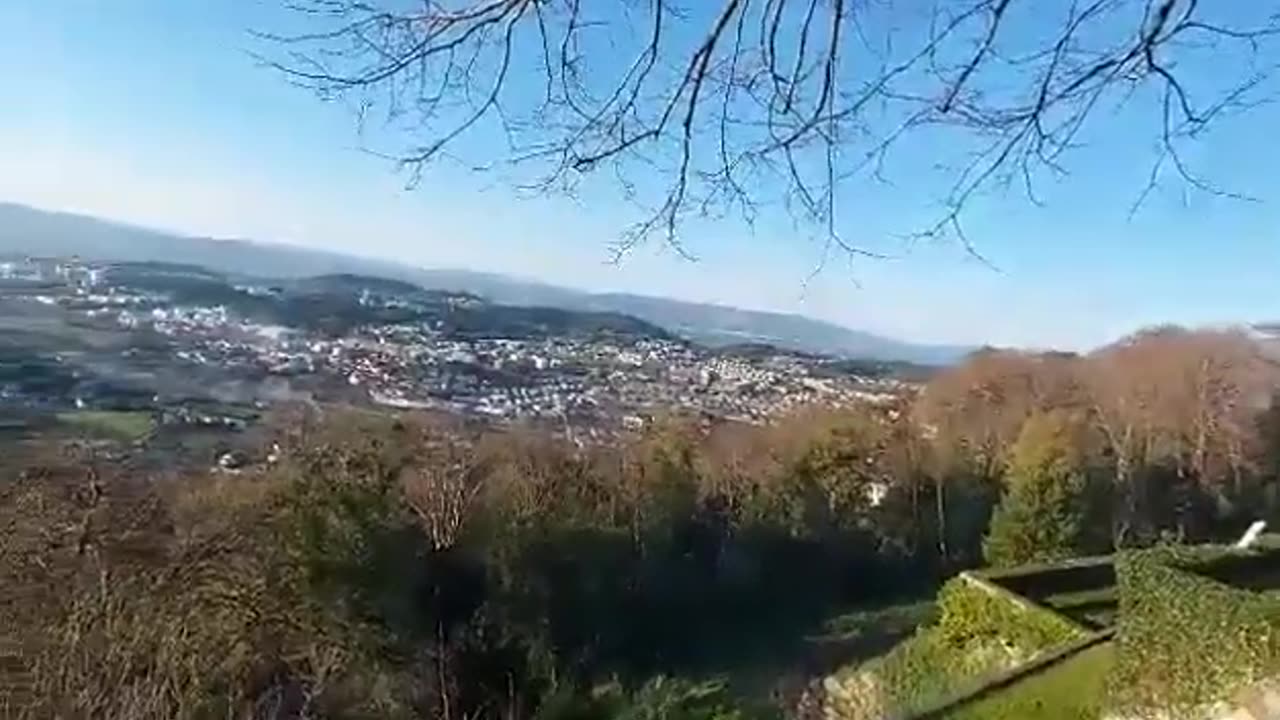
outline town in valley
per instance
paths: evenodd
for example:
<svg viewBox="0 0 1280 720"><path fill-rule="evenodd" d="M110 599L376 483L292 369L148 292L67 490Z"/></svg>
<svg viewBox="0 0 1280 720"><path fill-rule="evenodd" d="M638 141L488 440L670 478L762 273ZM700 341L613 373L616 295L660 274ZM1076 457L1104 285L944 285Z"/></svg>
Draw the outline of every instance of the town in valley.
<svg viewBox="0 0 1280 720"><path fill-rule="evenodd" d="M886 406L916 385L889 366L787 352L763 344L706 348L631 316L495 304L471 294L424 289L406 282L356 275L280 279L230 276L192 265L150 262L90 262L72 258L9 257L0 261L0 393L10 431L38 425L45 419L104 418L110 413L133 413L160 425L242 429L278 402L338 403L448 412L498 423L537 422L582 443L640 427L663 413L688 412L723 420L756 424L808 406L865 403Z"/></svg>

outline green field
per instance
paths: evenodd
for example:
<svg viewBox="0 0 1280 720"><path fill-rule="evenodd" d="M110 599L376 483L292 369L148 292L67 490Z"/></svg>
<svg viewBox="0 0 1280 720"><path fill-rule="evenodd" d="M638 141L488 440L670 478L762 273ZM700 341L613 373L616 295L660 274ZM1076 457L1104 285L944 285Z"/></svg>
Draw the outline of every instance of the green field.
<svg viewBox="0 0 1280 720"><path fill-rule="evenodd" d="M154 428L154 420L151 413L142 411L103 411L83 410L71 412L59 413L56 418L61 424L91 435L127 441L139 440L148 436Z"/></svg>
<svg viewBox="0 0 1280 720"><path fill-rule="evenodd" d="M1106 677L1113 662L1113 649L1111 643L1103 643L1082 652L1058 664L980 699L956 708L944 716L948 720L1095 720L1101 717L1105 694Z"/></svg>

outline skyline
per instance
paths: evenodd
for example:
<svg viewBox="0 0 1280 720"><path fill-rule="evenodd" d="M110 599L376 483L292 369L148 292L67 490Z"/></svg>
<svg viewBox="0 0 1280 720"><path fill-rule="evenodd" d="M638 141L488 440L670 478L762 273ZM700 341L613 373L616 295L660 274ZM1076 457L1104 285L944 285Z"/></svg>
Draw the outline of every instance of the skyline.
<svg viewBox="0 0 1280 720"><path fill-rule="evenodd" d="M287 243L422 266L498 272L591 291L619 291L801 314L906 341L1086 349L1150 324L1173 322L1191 325L1260 322L1280 318L1280 249L1275 238L1280 184L1269 175L1280 149L1265 142L1265 127L1280 116L1272 106L1228 122L1189 155L1199 172L1264 201L1250 204L1164 186L1132 220L1127 214L1150 168L1139 162L1138 132L1103 139L1082 151L1068 180L1047 188L1043 209L1018 196L985 198L966 221L974 243L999 271L977 262L956 245L920 246L893 260L830 261L815 277L823 249L776 218L750 231L737 222L694 225L687 244L699 262L681 260L655 242L610 266L608 243L621 226L619 207L595 193L579 206L564 198L518 199L496 179L445 165L429 171L416 191L405 191L389 163L362 150L351 113L294 88L253 62L246 29L284 22L271 1L206 9L124 0L107 10L87 0L71 0L49 9L32 0L21 0L0 9L0 24L14 28L15 43L0 49L0 64L10 67L41 66L42 73L16 74L0 124L0 200L89 214L185 234ZM854 198L853 223L874 249L898 251L889 228L908 219L869 198Z"/></svg>

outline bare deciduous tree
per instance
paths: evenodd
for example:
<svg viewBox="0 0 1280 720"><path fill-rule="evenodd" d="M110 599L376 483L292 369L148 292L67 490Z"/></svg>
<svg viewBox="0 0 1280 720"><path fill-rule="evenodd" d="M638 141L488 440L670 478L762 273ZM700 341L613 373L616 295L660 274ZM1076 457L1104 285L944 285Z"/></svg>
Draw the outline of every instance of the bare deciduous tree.
<svg viewBox="0 0 1280 720"><path fill-rule="evenodd" d="M1037 412L1074 407L1079 401L1076 359L1071 355L1026 353L1000 350L989 350L975 354L963 364L941 373L926 386L917 407L922 421L934 429L940 447L963 453L980 476L998 477L1007 463L1006 452L1017 437L1026 419Z"/></svg>
<svg viewBox="0 0 1280 720"><path fill-rule="evenodd" d="M1134 476L1154 461L1160 443L1156 405L1160 390L1157 379L1149 370L1160 357L1159 349L1135 336L1094 353L1086 367L1086 379L1089 390L1090 417L1102 440L1106 455L1112 466L1112 480L1120 501L1112 521L1112 535L1118 547L1130 542L1140 510L1139 487Z"/></svg>
<svg viewBox="0 0 1280 720"><path fill-rule="evenodd" d="M1226 489L1238 494L1243 478L1259 452L1255 418L1269 404L1277 378L1274 367L1265 359L1258 345L1240 331L1187 331L1176 327L1145 330L1094 353L1086 364L1092 418L1106 448L1114 473L1114 482L1122 500L1113 530L1117 544L1124 544L1147 501L1142 479L1134 475L1142 469L1162 464L1173 468L1178 475L1221 496Z"/></svg>
<svg viewBox="0 0 1280 720"><path fill-rule="evenodd" d="M416 516L434 549L441 550L453 547L483 495L484 483L484 468L475 454L473 445L464 439L442 434L435 437L426 437L415 461L409 464L401 477L405 502Z"/></svg>
<svg viewBox="0 0 1280 720"><path fill-rule="evenodd" d="M307 21L304 31L265 33L264 61L326 97L353 100L366 122L380 117L407 142L391 152L416 181L428 163L448 156L487 166L513 164L528 187L574 191L587 178L606 174L639 209L639 220L620 238L619 252L655 235L683 253L679 229L691 217L736 213L751 223L764 207L779 204L820 232L828 248L869 255L865 245L841 236L836 204L857 196L857 183L888 181L885 160L891 152L927 140L932 155L912 169L910 194L935 193L935 212L909 235L966 240L961 219L967 203L984 192L1014 186L1038 203L1037 185L1067 173L1067 157L1086 137L1090 120L1119 124L1111 110L1136 107L1145 115L1154 149L1149 184L1135 191L1138 205L1166 172L1203 192L1229 194L1195 175L1180 150L1222 116L1244 110L1265 99L1274 76L1273 42L1280 33L1277 3L1182 0L937 0L925 3L876 0L294 0L288 5ZM493 132L501 132L508 146L492 148Z"/></svg>

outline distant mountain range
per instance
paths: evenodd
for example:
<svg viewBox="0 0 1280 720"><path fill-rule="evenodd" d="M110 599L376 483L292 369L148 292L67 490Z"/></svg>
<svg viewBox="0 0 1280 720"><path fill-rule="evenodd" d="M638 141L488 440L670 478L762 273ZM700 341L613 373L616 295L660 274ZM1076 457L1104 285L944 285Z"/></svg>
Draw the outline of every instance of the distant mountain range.
<svg viewBox="0 0 1280 720"><path fill-rule="evenodd" d="M973 350L969 347L913 344L797 315L766 312L623 293L590 293L497 274L460 270L422 269L395 263L266 242L176 236L172 234L75 214L47 211L21 205L0 203L0 254L27 254L45 256L77 256L94 260L183 262L225 272L272 277L298 277L340 274L359 274L408 282L430 289L472 293L502 304L629 315L705 345L766 344L789 350L842 357L939 365L951 364Z"/></svg>

